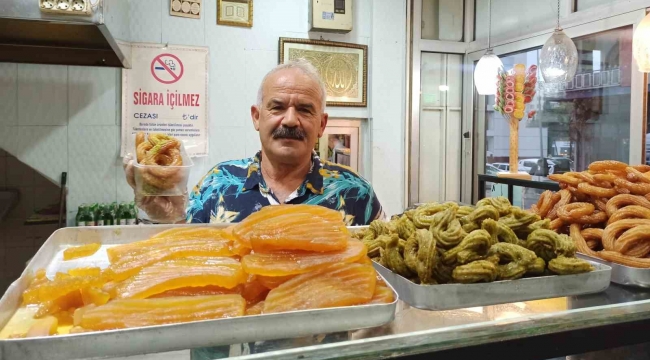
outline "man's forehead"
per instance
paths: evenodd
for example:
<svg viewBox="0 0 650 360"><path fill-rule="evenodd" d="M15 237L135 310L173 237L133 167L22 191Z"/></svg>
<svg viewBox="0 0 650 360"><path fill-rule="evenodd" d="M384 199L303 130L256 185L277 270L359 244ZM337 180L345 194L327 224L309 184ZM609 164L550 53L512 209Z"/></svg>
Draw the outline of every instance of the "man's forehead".
<svg viewBox="0 0 650 360"><path fill-rule="evenodd" d="M267 95L278 92L281 93L295 93L309 95L314 95L318 97L320 88L318 83L299 69L282 69L270 75L266 80L263 87L264 91Z"/></svg>

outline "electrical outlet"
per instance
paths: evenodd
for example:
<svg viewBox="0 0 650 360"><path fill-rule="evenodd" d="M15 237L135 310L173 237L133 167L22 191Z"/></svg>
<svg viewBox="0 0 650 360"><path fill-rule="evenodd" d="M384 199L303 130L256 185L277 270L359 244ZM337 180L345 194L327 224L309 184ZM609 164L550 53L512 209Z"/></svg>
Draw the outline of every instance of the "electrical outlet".
<svg viewBox="0 0 650 360"><path fill-rule="evenodd" d="M90 5L89 0L39 0L39 6L42 12L54 13L64 15L68 14L71 15L92 15L92 9Z"/></svg>

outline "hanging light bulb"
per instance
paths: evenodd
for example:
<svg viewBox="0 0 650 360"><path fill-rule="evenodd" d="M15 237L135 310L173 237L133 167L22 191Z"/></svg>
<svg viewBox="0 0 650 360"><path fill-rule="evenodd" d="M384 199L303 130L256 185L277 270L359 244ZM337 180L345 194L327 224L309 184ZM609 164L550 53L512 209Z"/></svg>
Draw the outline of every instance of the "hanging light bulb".
<svg viewBox="0 0 650 360"><path fill-rule="evenodd" d="M559 25L559 10L560 2L558 1L557 26L553 34L545 43L541 51L540 58L540 67L545 83L559 83L571 81L575 75L577 69L578 55L576 47L572 40L563 32Z"/></svg>
<svg viewBox="0 0 650 360"><path fill-rule="evenodd" d="M488 44L488 48L486 52L479 60L475 68L474 79L476 88L479 95L494 95L496 92L496 80L499 69L503 67L503 64L499 57L494 54L490 46L491 26L491 1L488 2L489 9Z"/></svg>
<svg viewBox="0 0 650 360"><path fill-rule="evenodd" d="M650 13L644 17L635 30L633 38L633 55L637 63L639 71L647 73L650 72Z"/></svg>
<svg viewBox="0 0 650 360"><path fill-rule="evenodd" d="M502 60L492 52L492 49L488 49L484 55L480 59L475 68L474 79L478 94L483 95L494 95L496 92L496 79L498 74L498 70L503 67Z"/></svg>

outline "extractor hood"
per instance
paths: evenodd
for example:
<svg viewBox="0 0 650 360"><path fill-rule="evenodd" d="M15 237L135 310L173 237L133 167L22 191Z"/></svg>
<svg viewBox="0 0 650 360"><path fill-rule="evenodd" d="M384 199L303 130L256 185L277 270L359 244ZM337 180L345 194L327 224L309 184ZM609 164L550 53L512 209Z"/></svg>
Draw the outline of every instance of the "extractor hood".
<svg viewBox="0 0 650 360"><path fill-rule="evenodd" d="M130 68L126 51L129 47L122 47L120 40L128 41L129 14L129 0L0 0L0 62L119 67Z"/></svg>

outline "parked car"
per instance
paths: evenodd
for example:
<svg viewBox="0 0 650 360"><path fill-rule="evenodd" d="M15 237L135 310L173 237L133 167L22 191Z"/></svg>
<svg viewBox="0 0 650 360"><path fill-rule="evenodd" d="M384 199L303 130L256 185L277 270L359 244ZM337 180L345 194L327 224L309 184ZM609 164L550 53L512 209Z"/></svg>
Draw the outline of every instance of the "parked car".
<svg viewBox="0 0 650 360"><path fill-rule="evenodd" d="M491 165L502 171L509 171L509 164L507 163L494 163Z"/></svg>
<svg viewBox="0 0 650 360"><path fill-rule="evenodd" d="M574 162L568 158L562 157L551 157L550 160L551 161L555 164L554 169L554 174L562 174L566 172L574 171L575 170L574 166Z"/></svg>
<svg viewBox="0 0 650 360"><path fill-rule="evenodd" d="M486 164L485 169L485 174L489 175L493 175L496 176L498 172L502 171L500 170L491 164Z"/></svg>
<svg viewBox="0 0 650 360"><path fill-rule="evenodd" d="M518 170L521 171L530 172L533 167L536 167L536 165L540 159L536 158L537 159L525 159L519 160L518 165ZM554 174L555 168L555 163L551 160L547 159L548 170L548 174Z"/></svg>

